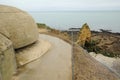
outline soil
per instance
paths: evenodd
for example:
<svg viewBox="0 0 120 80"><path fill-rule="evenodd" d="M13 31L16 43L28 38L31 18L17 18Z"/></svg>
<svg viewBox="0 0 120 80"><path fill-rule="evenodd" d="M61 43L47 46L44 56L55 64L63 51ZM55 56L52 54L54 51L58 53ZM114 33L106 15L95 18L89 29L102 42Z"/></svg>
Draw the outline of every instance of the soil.
<svg viewBox="0 0 120 80"><path fill-rule="evenodd" d="M112 71L105 66L99 62L97 61L88 54L87 53L85 50L80 47L76 46L74 46L73 49L73 54L74 58L73 56L74 62L73 61L74 69L74 80L120 80L120 78Z"/></svg>

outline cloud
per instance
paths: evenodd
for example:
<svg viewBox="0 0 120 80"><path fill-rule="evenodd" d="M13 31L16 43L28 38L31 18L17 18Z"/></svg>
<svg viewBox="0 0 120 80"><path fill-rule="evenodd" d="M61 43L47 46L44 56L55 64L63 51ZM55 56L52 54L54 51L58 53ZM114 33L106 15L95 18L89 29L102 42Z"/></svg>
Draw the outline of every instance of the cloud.
<svg viewBox="0 0 120 80"><path fill-rule="evenodd" d="M41 10L115 10L120 9L120 0L115 0L117 1L113 0L0 0L1 5L2 4L14 6L28 11Z"/></svg>

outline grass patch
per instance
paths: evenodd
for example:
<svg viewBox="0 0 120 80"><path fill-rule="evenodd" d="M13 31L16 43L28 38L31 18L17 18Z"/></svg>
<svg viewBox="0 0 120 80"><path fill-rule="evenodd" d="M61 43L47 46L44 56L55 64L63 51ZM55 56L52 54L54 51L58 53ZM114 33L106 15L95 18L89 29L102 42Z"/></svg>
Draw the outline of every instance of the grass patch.
<svg viewBox="0 0 120 80"><path fill-rule="evenodd" d="M51 30L53 28L51 28L45 24L41 23L37 23L38 28L46 29Z"/></svg>

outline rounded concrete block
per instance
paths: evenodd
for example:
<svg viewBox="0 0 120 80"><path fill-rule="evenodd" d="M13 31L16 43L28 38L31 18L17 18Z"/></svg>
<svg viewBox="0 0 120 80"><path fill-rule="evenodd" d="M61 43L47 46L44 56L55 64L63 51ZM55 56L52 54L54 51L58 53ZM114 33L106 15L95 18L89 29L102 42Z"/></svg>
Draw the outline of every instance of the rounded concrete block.
<svg viewBox="0 0 120 80"><path fill-rule="evenodd" d="M2 29L5 31L0 30L0 32L8 37L9 37L9 38L12 42L15 49L23 47L28 45L34 42L38 39L38 33L37 26L35 22L31 16L25 12L14 7L7 6L1 5L0 6L0 28L3 27Z"/></svg>

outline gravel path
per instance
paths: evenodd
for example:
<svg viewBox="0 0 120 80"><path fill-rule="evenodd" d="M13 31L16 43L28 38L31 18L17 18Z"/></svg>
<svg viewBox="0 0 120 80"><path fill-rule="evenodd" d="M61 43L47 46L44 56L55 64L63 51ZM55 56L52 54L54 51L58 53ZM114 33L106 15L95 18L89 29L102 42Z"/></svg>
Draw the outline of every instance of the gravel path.
<svg viewBox="0 0 120 80"><path fill-rule="evenodd" d="M18 76L19 80L72 80L72 67L71 56L71 52L72 46L62 40L58 38L42 34L41 33L39 37L44 40L48 40L52 45L52 48L45 54L40 58L35 61L34 61L30 63L25 66L25 71L19 74Z"/></svg>

